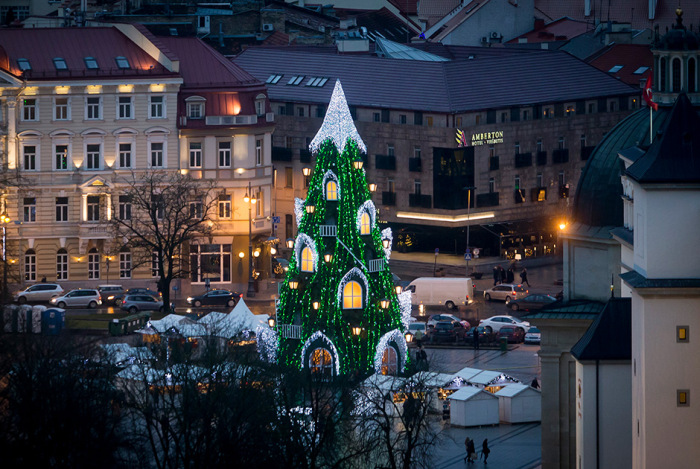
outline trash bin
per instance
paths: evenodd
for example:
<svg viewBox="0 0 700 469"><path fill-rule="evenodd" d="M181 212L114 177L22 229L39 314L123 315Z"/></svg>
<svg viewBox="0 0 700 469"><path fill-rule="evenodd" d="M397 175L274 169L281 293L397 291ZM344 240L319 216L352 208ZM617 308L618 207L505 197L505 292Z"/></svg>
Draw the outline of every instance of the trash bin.
<svg viewBox="0 0 700 469"><path fill-rule="evenodd" d="M508 341L507 343L507 338L503 337L502 337L499 339L500 351L505 352L507 351L507 347Z"/></svg>

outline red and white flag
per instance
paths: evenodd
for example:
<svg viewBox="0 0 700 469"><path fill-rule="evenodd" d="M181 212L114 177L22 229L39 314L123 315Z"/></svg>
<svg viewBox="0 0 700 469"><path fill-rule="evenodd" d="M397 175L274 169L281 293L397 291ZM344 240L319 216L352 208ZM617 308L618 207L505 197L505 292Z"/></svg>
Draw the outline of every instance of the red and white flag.
<svg viewBox="0 0 700 469"><path fill-rule="evenodd" d="M652 101L652 79L653 73L650 73L643 90L643 98L649 107L655 111L659 110L658 109L658 104Z"/></svg>

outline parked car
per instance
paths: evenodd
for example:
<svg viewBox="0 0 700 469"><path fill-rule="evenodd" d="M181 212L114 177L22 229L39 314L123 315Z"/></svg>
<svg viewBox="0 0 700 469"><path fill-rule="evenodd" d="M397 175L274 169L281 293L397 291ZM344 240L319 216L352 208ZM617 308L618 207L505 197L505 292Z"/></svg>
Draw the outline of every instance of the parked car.
<svg viewBox="0 0 700 469"><path fill-rule="evenodd" d="M509 343L520 343L524 341L525 331L521 327L510 325L503 325L497 334L498 339L502 338L506 338Z"/></svg>
<svg viewBox="0 0 700 469"><path fill-rule="evenodd" d="M63 309L67 307L87 307L92 309L102 304L101 296L98 290L94 289L75 289L63 295L55 297L50 300L51 304Z"/></svg>
<svg viewBox="0 0 700 469"><path fill-rule="evenodd" d="M427 338L426 337L428 332L428 328L426 322L420 322L416 321L409 324L408 328L408 332L413 333L413 339L415 342L419 342Z"/></svg>
<svg viewBox="0 0 700 469"><path fill-rule="evenodd" d="M14 300L21 304L29 302L47 302L51 300L51 298L61 295L64 290L59 284L49 283L40 283L28 287L24 290L16 293L14 296Z"/></svg>
<svg viewBox="0 0 700 469"><path fill-rule="evenodd" d="M528 329L525 335L524 339L524 343L531 344L541 344L541 332L538 328L533 326Z"/></svg>
<svg viewBox="0 0 700 469"><path fill-rule="evenodd" d="M189 297L187 299L188 304L197 307L203 306L224 305L231 307L235 306L242 296L242 294L225 290L212 290L201 295Z"/></svg>
<svg viewBox="0 0 700 469"><path fill-rule="evenodd" d="M158 300L162 300L162 293L146 288L130 288L124 292L124 296L129 295L133 295L137 294L140 295L144 294L149 295L153 297Z"/></svg>
<svg viewBox="0 0 700 469"><path fill-rule="evenodd" d="M476 328L480 344L486 344L493 343L496 339L496 335L490 327L478 326ZM473 329L468 333L466 335L464 340L468 343L473 343Z"/></svg>
<svg viewBox="0 0 700 469"><path fill-rule="evenodd" d="M524 310L534 310L542 308L557 301L557 298L549 295L541 294L531 294L521 298L511 300L509 306L513 311Z"/></svg>
<svg viewBox="0 0 700 469"><path fill-rule="evenodd" d="M122 285L99 285L98 289L102 298L103 304L108 305L119 305L125 292Z"/></svg>
<svg viewBox="0 0 700 469"><path fill-rule="evenodd" d="M479 325L484 327L488 326L496 333L500 331L501 327L508 325L509 326L516 326L522 328L523 332L530 327L530 323L514 317L507 315L500 315L498 316L494 316L487 319L481 320Z"/></svg>
<svg viewBox="0 0 700 469"><path fill-rule="evenodd" d="M433 327L437 322L442 321L455 321L461 323L468 331L470 327L468 322L457 317L451 314L437 314L435 315L431 315L427 323L429 329Z"/></svg>
<svg viewBox="0 0 700 469"><path fill-rule="evenodd" d="M147 294L126 294L123 299L120 308L123 310L127 311L131 314L135 314L141 311L158 311L163 312L164 308L163 301L157 299L151 295Z"/></svg>
<svg viewBox="0 0 700 469"><path fill-rule="evenodd" d="M430 332L429 339L431 343L442 342L455 342L464 341L466 333L466 329L459 321L438 321Z"/></svg>
<svg viewBox="0 0 700 469"><path fill-rule="evenodd" d="M518 299L527 295L528 291L526 288L518 284L500 284L484 291L484 297L486 301L497 300L505 301L506 304L509 304L511 300Z"/></svg>

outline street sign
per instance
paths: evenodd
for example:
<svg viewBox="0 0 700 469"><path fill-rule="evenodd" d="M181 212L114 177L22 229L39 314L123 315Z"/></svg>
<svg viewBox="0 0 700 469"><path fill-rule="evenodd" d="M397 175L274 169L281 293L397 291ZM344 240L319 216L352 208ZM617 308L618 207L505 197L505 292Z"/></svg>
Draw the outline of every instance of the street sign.
<svg viewBox="0 0 700 469"><path fill-rule="evenodd" d="M479 248L473 248L472 253L473 251L474 256L478 256L480 252Z"/></svg>
<svg viewBox="0 0 700 469"><path fill-rule="evenodd" d="M471 260L472 257L470 253L465 253L464 257L466 261L467 260Z"/></svg>
<svg viewBox="0 0 700 469"><path fill-rule="evenodd" d="M438 255L439 253L439 248L435 248L435 255Z"/></svg>
<svg viewBox="0 0 700 469"><path fill-rule="evenodd" d="M276 224L282 223L281 222L281 217L277 216L273 216L272 218L272 222Z"/></svg>

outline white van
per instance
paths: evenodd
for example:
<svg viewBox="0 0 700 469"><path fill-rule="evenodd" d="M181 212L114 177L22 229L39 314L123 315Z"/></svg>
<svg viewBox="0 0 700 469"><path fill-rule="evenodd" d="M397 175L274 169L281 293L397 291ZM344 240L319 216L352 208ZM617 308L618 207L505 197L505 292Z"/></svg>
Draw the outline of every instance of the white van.
<svg viewBox="0 0 700 469"><path fill-rule="evenodd" d="M414 279L405 289L412 292L411 299L413 305L424 305L428 306L443 305L450 309L456 309L460 305L467 305L472 303L474 299L473 294L473 284L471 278L426 277L423 277Z"/></svg>

